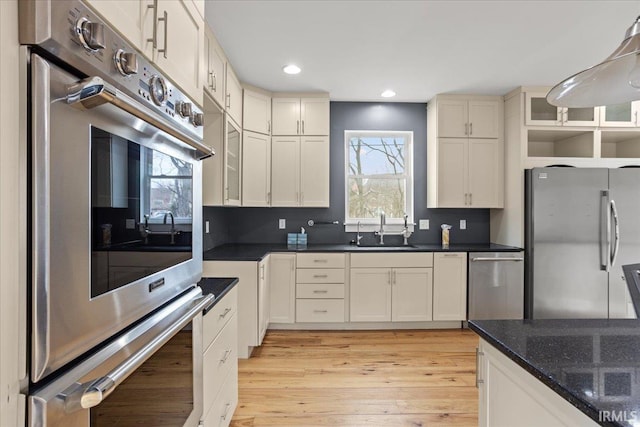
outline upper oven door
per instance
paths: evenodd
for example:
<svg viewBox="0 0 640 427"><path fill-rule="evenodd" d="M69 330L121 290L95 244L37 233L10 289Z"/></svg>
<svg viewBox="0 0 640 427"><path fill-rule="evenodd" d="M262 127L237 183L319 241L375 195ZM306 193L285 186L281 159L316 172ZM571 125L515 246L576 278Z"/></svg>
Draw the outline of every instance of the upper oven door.
<svg viewBox="0 0 640 427"><path fill-rule="evenodd" d="M159 128L108 102L87 110L79 103L71 106L67 101L68 92L80 79L32 53L31 59L32 209L32 344L31 381L37 382L182 292L200 279L202 266L202 253L201 236L201 166L192 149Z"/></svg>

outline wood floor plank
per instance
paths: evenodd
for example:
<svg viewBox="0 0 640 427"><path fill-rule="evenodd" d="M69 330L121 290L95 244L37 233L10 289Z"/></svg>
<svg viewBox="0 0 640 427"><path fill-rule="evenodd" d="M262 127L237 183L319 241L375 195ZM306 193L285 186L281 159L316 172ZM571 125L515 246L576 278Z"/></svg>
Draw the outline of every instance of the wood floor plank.
<svg viewBox="0 0 640 427"><path fill-rule="evenodd" d="M251 359L239 361L239 404L231 424L237 427L284 426L477 426L478 395L475 386L475 348L478 342L477 336L468 330L435 331L413 330L396 331L269 331L261 347L255 350Z"/></svg>

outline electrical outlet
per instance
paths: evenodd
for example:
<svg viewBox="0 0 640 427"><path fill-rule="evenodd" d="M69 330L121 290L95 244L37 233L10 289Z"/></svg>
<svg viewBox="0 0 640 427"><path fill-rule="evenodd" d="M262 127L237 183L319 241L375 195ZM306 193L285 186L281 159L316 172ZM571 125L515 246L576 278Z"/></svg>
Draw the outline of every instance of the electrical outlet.
<svg viewBox="0 0 640 427"><path fill-rule="evenodd" d="M460 220L460 230L466 230L467 225L466 220Z"/></svg>
<svg viewBox="0 0 640 427"><path fill-rule="evenodd" d="M126 229L135 229L135 225L136 223L135 219L126 219L125 225Z"/></svg>
<svg viewBox="0 0 640 427"><path fill-rule="evenodd" d="M429 219L423 219L419 220L419 229L422 230L429 230Z"/></svg>
<svg viewBox="0 0 640 427"><path fill-rule="evenodd" d="M208 234L210 233L210 225L209 221L205 221L205 233Z"/></svg>
<svg viewBox="0 0 640 427"><path fill-rule="evenodd" d="M286 219L279 219L278 226L279 224L279 229L285 229L286 227Z"/></svg>

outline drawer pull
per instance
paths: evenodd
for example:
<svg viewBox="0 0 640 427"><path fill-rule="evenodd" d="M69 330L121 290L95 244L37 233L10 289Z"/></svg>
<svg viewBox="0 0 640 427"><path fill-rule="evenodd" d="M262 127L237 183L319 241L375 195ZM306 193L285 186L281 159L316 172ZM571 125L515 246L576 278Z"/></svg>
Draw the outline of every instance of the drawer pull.
<svg viewBox="0 0 640 427"><path fill-rule="evenodd" d="M444 257L460 257L460 255L458 254L443 254Z"/></svg>
<svg viewBox="0 0 640 427"><path fill-rule="evenodd" d="M329 261L326 259L314 259L313 262L316 263L326 263Z"/></svg>
<svg viewBox="0 0 640 427"><path fill-rule="evenodd" d="M229 404L228 402L225 407L225 411L224 412L221 416L221 420L226 420L227 416L228 416L229 410L231 406L230 402Z"/></svg>
<svg viewBox="0 0 640 427"><path fill-rule="evenodd" d="M328 290L314 290L313 293L316 294L324 294L328 293Z"/></svg>
<svg viewBox="0 0 640 427"><path fill-rule="evenodd" d="M326 278L329 276L326 274L317 274L312 276L315 278Z"/></svg>
<svg viewBox="0 0 640 427"><path fill-rule="evenodd" d="M228 359L232 351L230 350L226 350L222 358L221 360L220 358L220 362L224 364Z"/></svg>
<svg viewBox="0 0 640 427"><path fill-rule="evenodd" d="M314 310L314 313L328 313L328 310Z"/></svg>
<svg viewBox="0 0 640 427"><path fill-rule="evenodd" d="M224 312L220 314L220 316L218 317L222 318L226 317L226 315L230 313L233 310L230 308L226 308Z"/></svg>

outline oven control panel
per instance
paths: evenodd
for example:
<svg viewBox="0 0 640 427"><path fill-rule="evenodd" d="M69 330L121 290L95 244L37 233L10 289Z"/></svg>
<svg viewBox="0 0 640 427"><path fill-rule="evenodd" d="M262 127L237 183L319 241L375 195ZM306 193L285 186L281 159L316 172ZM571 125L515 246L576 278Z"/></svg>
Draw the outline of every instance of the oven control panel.
<svg viewBox="0 0 640 427"><path fill-rule="evenodd" d="M199 140L203 139L203 114L201 109L149 60L121 36L80 0L55 0L55 7L49 7L49 1L29 0L33 8L43 8L35 13L50 14L51 28L32 28L25 26L26 30L21 29L20 42L24 44L36 44L41 48L75 68L87 77L99 76L119 91L161 116L173 127Z"/></svg>

